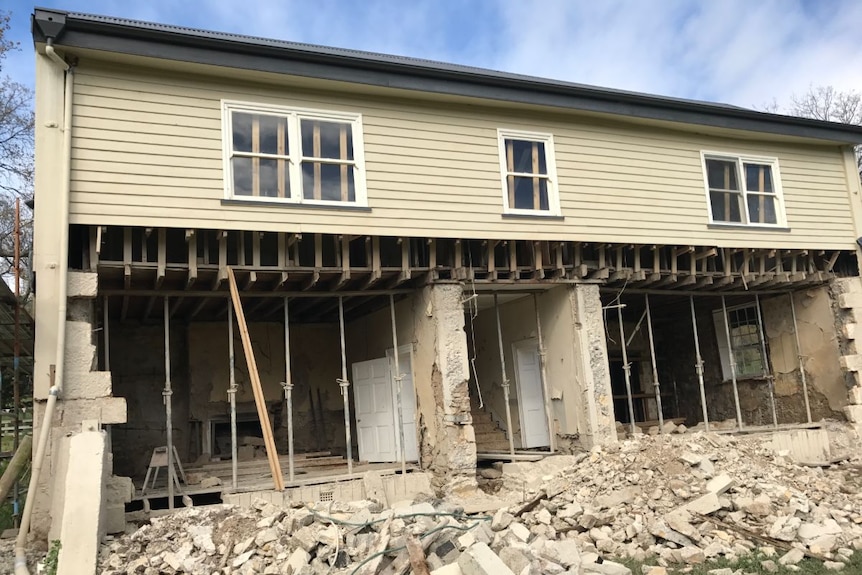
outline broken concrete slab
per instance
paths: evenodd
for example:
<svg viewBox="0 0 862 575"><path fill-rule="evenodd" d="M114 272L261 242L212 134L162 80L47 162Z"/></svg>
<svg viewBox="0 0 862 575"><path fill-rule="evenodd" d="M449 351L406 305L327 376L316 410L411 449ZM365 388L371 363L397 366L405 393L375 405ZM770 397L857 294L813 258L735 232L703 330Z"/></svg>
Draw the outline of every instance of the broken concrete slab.
<svg viewBox="0 0 862 575"><path fill-rule="evenodd" d="M477 543L460 554L457 562L464 575L514 575L511 569L484 543Z"/></svg>

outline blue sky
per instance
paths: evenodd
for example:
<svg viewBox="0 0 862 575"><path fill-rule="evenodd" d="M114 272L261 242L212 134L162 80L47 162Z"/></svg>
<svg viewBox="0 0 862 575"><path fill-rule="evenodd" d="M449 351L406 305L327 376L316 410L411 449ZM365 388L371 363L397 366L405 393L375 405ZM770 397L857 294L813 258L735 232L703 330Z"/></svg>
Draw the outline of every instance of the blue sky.
<svg viewBox="0 0 862 575"><path fill-rule="evenodd" d="M655 94L723 102L748 107L761 107L773 101L786 105L791 94L805 92L810 85L832 85L838 89L862 91L862 42L858 33L862 19L862 2L855 0L367 0L270 0L266 2L227 0L149 0L141 3L127 0L41 0L41 6L280 39L411 56ZM29 34L29 17L34 5L22 0L0 0L0 9L13 11L12 36L21 42L23 51L8 57L3 71L26 83L32 84L32 45Z"/></svg>

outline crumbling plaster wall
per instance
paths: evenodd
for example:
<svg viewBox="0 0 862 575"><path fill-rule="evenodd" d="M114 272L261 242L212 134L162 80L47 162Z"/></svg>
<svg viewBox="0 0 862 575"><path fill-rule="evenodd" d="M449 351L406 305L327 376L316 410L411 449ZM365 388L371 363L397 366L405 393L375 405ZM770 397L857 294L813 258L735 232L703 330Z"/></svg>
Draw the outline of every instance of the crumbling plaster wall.
<svg viewBox="0 0 862 575"><path fill-rule="evenodd" d="M432 475L432 485L439 495L451 494L465 496L473 493L477 487L475 474L476 464L475 436L471 422L470 400L468 390L469 370L461 285L440 283L425 287L417 294L414 309L415 340L414 367L414 382L418 400L417 409L420 431L420 456L423 469L429 470Z"/></svg>
<svg viewBox="0 0 862 575"><path fill-rule="evenodd" d="M68 298L66 324L66 344L62 388L51 425L50 439L43 464L43 470L37 490L31 528L37 537L46 537L50 531L57 538L65 502L65 472L67 467L69 439L80 431L83 421L97 420L104 425L125 423L126 419L126 401L122 398L113 396L111 373L97 371L96 336L102 332L95 329L93 301L97 293L96 274L69 271L68 279ZM34 436L38 437L45 412L45 403L37 398L34 407ZM35 370L50 373L50 364L38 363ZM110 459L107 465L107 474L113 474ZM116 509L115 501L105 501L106 505Z"/></svg>
<svg viewBox="0 0 862 575"><path fill-rule="evenodd" d="M828 286L815 288L793 292L794 303L799 333L799 354L797 348L788 296L776 296L762 299L763 319L771 366L775 379L775 393L779 422L805 422L806 417L798 354L802 355L813 421L839 416L847 403L847 383L840 364L839 334L837 330Z"/></svg>

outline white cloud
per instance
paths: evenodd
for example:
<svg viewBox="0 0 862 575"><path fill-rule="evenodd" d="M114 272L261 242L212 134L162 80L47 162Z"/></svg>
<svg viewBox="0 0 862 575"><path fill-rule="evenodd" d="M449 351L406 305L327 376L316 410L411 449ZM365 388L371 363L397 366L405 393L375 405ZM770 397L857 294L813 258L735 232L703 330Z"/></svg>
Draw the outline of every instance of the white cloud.
<svg viewBox="0 0 862 575"><path fill-rule="evenodd" d="M279 2L254 3L231 0L190 1L158 0L130 3L125 0L56 0L58 6L117 16L236 33L440 60L602 86L680 97L726 102L743 106L761 106L775 99L784 104L791 93L802 93L811 85L832 85L841 90L862 90L862 51L858 47L858 23L862 21L862 3L847 0L824 3L801 0L724 0L708 2L693 0L553 0L518 2L507 0L413 0L365 0L362 4L345 0L287 0ZM8 57L5 70L32 84L32 59L27 20L30 8L13 6L16 31L25 51Z"/></svg>
<svg viewBox="0 0 862 575"><path fill-rule="evenodd" d="M775 99L783 103L791 93L803 93L809 85L830 84L844 90L862 88L862 57L853 23L862 22L862 5L853 2L833 3L833 12L812 14L812 5L797 1L771 0L757 3L746 0L723 0L719 2L671 1L615 1L580 3L557 0L536 11L536 3L505 3L503 10L506 37L513 39L495 61L496 67L589 84L680 97L720 101L743 106L760 106Z"/></svg>

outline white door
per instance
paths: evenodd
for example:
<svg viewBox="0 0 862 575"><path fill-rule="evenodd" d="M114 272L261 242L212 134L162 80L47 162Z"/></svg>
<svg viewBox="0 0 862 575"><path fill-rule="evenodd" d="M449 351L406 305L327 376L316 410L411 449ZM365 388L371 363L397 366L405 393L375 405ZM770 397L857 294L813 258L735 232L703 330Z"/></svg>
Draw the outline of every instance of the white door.
<svg viewBox="0 0 862 575"><path fill-rule="evenodd" d="M416 409L415 395L413 382L411 345L406 345L399 348L399 366L402 376L402 404L403 430L405 441L405 461L418 461L418 446L415 416ZM392 375L393 395L396 399L395 404L396 410L394 415L396 423L398 419L397 408L397 383L394 378L396 374L393 349L386 352L390 362L390 367ZM398 458L400 461L400 436L395 438Z"/></svg>
<svg viewBox="0 0 862 575"><path fill-rule="evenodd" d="M382 358L352 364L357 436L360 460L371 462L392 462L398 460L393 416L394 408L391 377L388 358Z"/></svg>
<svg viewBox="0 0 862 575"><path fill-rule="evenodd" d="M545 400L541 384L540 365L537 341L532 339L513 344L513 354L515 359L516 375L522 444L523 448L545 447L550 445L548 424L545 407Z"/></svg>

